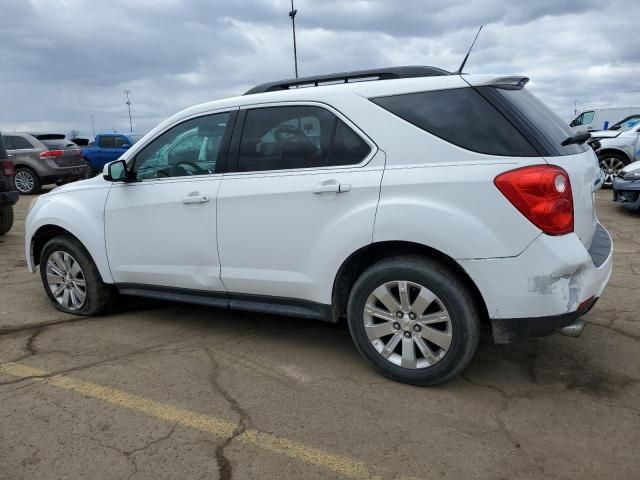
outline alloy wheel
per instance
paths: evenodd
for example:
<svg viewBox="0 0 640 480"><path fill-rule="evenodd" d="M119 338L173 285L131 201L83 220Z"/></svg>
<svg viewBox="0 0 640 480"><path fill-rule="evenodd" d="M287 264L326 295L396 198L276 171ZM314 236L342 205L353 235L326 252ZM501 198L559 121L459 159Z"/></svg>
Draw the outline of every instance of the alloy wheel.
<svg viewBox="0 0 640 480"><path fill-rule="evenodd" d="M78 310L85 304L86 298L86 280L79 263L75 259L72 255L64 251L54 251L48 258L46 266L46 276L49 289L52 295L60 305L69 310Z"/></svg>
<svg viewBox="0 0 640 480"><path fill-rule="evenodd" d="M440 361L446 354L452 342L452 328L451 319L442 301L429 289L416 283L407 281L393 281L382 284L371 293L366 302L363 315L365 330L371 344L380 355L392 364L409 369L421 369L430 367Z"/></svg>
<svg viewBox="0 0 640 480"><path fill-rule="evenodd" d="M19 170L14 177L14 181L16 189L21 193L27 193L33 190L35 184L35 180L30 172L23 170Z"/></svg>
<svg viewBox="0 0 640 480"><path fill-rule="evenodd" d="M613 182L613 178L619 175L619 172L623 169L625 165L623 161L619 158L615 157L607 157L600 160L599 164L601 169L604 174L604 185L611 186Z"/></svg>

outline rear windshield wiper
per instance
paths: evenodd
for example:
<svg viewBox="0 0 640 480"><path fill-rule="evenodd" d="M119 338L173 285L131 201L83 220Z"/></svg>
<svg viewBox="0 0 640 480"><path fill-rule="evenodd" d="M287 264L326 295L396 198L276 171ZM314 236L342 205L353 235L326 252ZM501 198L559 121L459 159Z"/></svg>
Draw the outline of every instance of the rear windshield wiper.
<svg viewBox="0 0 640 480"><path fill-rule="evenodd" d="M569 137L562 141L561 144L563 146L567 146L573 144L582 144L586 142L590 137L591 139L591 133L587 132L582 132L575 135Z"/></svg>

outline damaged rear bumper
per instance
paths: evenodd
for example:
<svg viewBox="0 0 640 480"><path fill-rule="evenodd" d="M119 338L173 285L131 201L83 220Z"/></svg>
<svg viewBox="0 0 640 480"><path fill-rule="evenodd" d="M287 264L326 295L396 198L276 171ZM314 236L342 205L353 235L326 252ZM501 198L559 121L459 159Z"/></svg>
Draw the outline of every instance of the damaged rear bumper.
<svg viewBox="0 0 640 480"><path fill-rule="evenodd" d="M602 225L598 224L589 251L585 248L577 236L573 234L556 237L541 235L521 254L516 257L480 260L464 260L460 262L477 285L484 299L492 325L494 340L498 343L507 343L523 337L548 335L573 322L588 311L602 293L611 275L612 269L613 248L611 238Z"/></svg>

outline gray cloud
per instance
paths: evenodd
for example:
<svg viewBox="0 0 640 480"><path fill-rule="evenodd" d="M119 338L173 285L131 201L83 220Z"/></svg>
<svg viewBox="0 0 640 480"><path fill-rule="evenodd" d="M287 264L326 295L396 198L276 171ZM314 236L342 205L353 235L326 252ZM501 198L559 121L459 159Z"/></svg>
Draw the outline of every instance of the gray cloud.
<svg viewBox="0 0 640 480"><path fill-rule="evenodd" d="M237 94L262 81L293 76L289 0L64 0L3 0L0 34L0 130L51 129L64 132L74 128L90 135L90 115L94 115L97 130L129 129L123 89L132 89L135 129L144 132L169 115L192 104ZM353 69L406 64L428 64L455 70L481 22L486 25L466 70L473 73L523 73L532 77L531 88L566 119L572 112L574 104L640 104L638 81L640 54L633 45L640 5L629 0L534 1L462 0L352 0L296 0L300 69L302 75Z"/></svg>

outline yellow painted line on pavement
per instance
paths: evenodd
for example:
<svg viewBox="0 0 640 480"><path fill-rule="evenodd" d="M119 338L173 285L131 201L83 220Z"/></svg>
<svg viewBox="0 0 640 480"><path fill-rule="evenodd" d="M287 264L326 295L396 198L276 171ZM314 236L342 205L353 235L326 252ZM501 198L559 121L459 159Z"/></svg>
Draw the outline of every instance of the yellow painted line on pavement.
<svg viewBox="0 0 640 480"><path fill-rule="evenodd" d="M183 426L209 433L221 437L230 437L236 427L235 423L214 416L193 412L155 401L117 389L92 383L69 376L55 375L43 370L17 363L0 363L0 373L20 378L41 377L39 380L51 385L132 410L163 420L177 423ZM253 446L309 464L323 467L350 478L359 479L376 479L381 478L368 469L366 465L345 456L338 455L285 438L253 429L247 429L233 441Z"/></svg>

